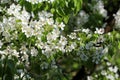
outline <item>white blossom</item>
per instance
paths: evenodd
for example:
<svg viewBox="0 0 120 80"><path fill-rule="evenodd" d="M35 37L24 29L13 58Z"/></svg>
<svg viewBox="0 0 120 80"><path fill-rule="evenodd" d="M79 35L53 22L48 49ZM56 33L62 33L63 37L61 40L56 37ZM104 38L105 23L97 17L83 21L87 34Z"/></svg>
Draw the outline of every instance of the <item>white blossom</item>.
<svg viewBox="0 0 120 80"><path fill-rule="evenodd" d="M11 1L9 0L1 0L0 2L3 4L8 3Z"/></svg>
<svg viewBox="0 0 120 80"><path fill-rule="evenodd" d="M26 27L22 27L22 32L25 33L26 37L30 37L34 35L34 30L28 26L24 26Z"/></svg>
<svg viewBox="0 0 120 80"><path fill-rule="evenodd" d="M98 34L103 34L104 32L104 28L100 28L99 30L97 27L95 33Z"/></svg>
<svg viewBox="0 0 120 80"><path fill-rule="evenodd" d="M106 62L106 65L109 66L112 64L110 62Z"/></svg>
<svg viewBox="0 0 120 80"><path fill-rule="evenodd" d="M103 53L108 53L108 47L105 47L102 52Z"/></svg>
<svg viewBox="0 0 120 80"><path fill-rule="evenodd" d="M115 20L115 22L116 28L120 29L120 8L116 14L114 14Z"/></svg>
<svg viewBox="0 0 120 80"><path fill-rule="evenodd" d="M7 13L11 15L13 14L15 17L19 17L20 15L19 11L21 10L21 6L18 4L19 5L15 5L13 2L12 6L11 4L9 9L8 7Z"/></svg>
<svg viewBox="0 0 120 80"><path fill-rule="evenodd" d="M20 49L20 53L22 54L26 54L28 50L26 46L27 45L22 45Z"/></svg>
<svg viewBox="0 0 120 80"><path fill-rule="evenodd" d="M103 4L102 0L98 0L100 1L97 1L97 3L94 7L95 11L97 10L103 17L107 17L107 12L104 8L104 4Z"/></svg>
<svg viewBox="0 0 120 80"><path fill-rule="evenodd" d="M60 27L61 30L64 30L65 24L62 22L57 26Z"/></svg>
<svg viewBox="0 0 120 80"><path fill-rule="evenodd" d="M64 46L67 44L67 40L64 36L60 36L60 38L59 43Z"/></svg>
<svg viewBox="0 0 120 80"><path fill-rule="evenodd" d="M32 46L31 53L32 56L37 56L38 54L38 50L33 47Z"/></svg>
<svg viewBox="0 0 120 80"><path fill-rule="evenodd" d="M114 76L110 74L105 77L110 80L115 80Z"/></svg>
<svg viewBox="0 0 120 80"><path fill-rule="evenodd" d="M55 0L25 0L27 1L33 3L31 4L36 4L46 1L50 3L51 1L51 3Z"/></svg>
<svg viewBox="0 0 120 80"><path fill-rule="evenodd" d="M74 39L78 38L77 37L76 33L71 33L69 36L68 34L69 38Z"/></svg>
<svg viewBox="0 0 120 80"><path fill-rule="evenodd" d="M93 77L91 76L87 76L87 80L93 80Z"/></svg>
<svg viewBox="0 0 120 80"><path fill-rule="evenodd" d="M115 76L116 80L117 79L119 78L119 74L116 73Z"/></svg>
<svg viewBox="0 0 120 80"><path fill-rule="evenodd" d="M118 70L119 69L115 66L113 67L109 67L108 69L112 72L116 73Z"/></svg>
<svg viewBox="0 0 120 80"><path fill-rule="evenodd" d="M77 46L76 42L72 42L69 46L66 46L65 50L67 51L65 52L70 52L76 48Z"/></svg>
<svg viewBox="0 0 120 80"><path fill-rule="evenodd" d="M23 62L24 61L28 62L28 56L29 58L28 54L26 54L24 53L21 58Z"/></svg>
<svg viewBox="0 0 120 80"><path fill-rule="evenodd" d="M81 10L79 13L78 17L77 18L77 23L78 27L80 24L81 26L86 23L89 19L88 20L89 16L85 11Z"/></svg>
<svg viewBox="0 0 120 80"><path fill-rule="evenodd" d="M106 76L107 74L108 73L104 70L102 70L101 73L102 75Z"/></svg>
<svg viewBox="0 0 120 80"><path fill-rule="evenodd" d="M85 32L87 35L90 31L90 29L86 28L88 29L82 29L82 32Z"/></svg>
<svg viewBox="0 0 120 80"><path fill-rule="evenodd" d="M2 47L3 43L0 39L0 49Z"/></svg>

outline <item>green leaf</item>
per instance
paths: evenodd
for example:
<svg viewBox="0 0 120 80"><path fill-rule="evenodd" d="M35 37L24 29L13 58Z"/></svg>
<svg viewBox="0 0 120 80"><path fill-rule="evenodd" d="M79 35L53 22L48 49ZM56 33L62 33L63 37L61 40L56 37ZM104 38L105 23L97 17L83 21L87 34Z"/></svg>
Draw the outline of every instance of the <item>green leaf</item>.
<svg viewBox="0 0 120 80"><path fill-rule="evenodd" d="M82 0L74 0L74 5L76 9L75 15L76 13L77 15L78 11L80 11L82 4Z"/></svg>
<svg viewBox="0 0 120 80"><path fill-rule="evenodd" d="M55 9L53 7L51 10L51 13L54 13L55 11Z"/></svg>
<svg viewBox="0 0 120 80"><path fill-rule="evenodd" d="M64 16L65 14L64 10L60 7L61 8L56 9L56 11L60 16Z"/></svg>
<svg viewBox="0 0 120 80"><path fill-rule="evenodd" d="M62 18L58 17L55 19L59 22L63 21L62 20Z"/></svg>
<svg viewBox="0 0 120 80"><path fill-rule="evenodd" d="M64 22L67 24L69 20L69 16L68 15L64 17Z"/></svg>
<svg viewBox="0 0 120 80"><path fill-rule="evenodd" d="M12 60L8 60L7 62L8 66L13 73L15 69L15 62Z"/></svg>
<svg viewBox="0 0 120 80"><path fill-rule="evenodd" d="M120 40L118 43L118 47L120 50Z"/></svg>
<svg viewBox="0 0 120 80"><path fill-rule="evenodd" d="M32 10L32 4L28 2L24 2L26 3L24 4L27 11L31 12Z"/></svg>

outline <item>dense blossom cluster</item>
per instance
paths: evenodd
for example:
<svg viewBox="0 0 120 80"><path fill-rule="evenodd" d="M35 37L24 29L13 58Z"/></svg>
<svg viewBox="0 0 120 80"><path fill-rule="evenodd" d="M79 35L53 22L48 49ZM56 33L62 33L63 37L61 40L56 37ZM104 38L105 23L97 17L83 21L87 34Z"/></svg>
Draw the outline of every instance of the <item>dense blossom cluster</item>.
<svg viewBox="0 0 120 80"><path fill-rule="evenodd" d="M2 54L2 58L0 59L4 59L5 57L5 56L9 55L9 57L11 60L13 55L14 56L20 60L20 61L17 62L17 64L23 63L26 65L24 66L29 66L30 62L29 61L29 57L35 57L38 55L40 55L40 52L37 50L41 50L42 54L46 56L48 58L52 56L54 54L58 52L63 52L61 53L70 52L76 48L77 46L76 42L68 42L67 38L66 37L62 35L62 31L63 31L65 26L63 23L55 22L54 21L52 17L54 16L50 13L43 11L38 13L39 19L40 20L35 20L31 19L30 21L30 16L31 16L25 9L24 7L23 10L22 10L20 5L18 5L12 4L7 10L7 14L11 17L8 17L4 16L3 21L0 22L0 33L2 37L0 41L0 45L1 51L0 49L0 54ZM72 40L75 39L77 39L76 34L77 33L70 33L72 34L68 35L68 38ZM41 65L41 67L42 69L47 68L48 63L44 62ZM23 73L22 71L21 76ZM31 15L34 16L34 14ZM55 66L55 65L56 64L52 65Z"/></svg>
<svg viewBox="0 0 120 80"><path fill-rule="evenodd" d="M3 3L7 3L11 1L9 0L1 0L0 2Z"/></svg>
<svg viewBox="0 0 120 80"><path fill-rule="evenodd" d="M94 6L94 11L98 11L100 15L101 14L103 17L107 17L107 12L104 8L104 5L102 0L98 0L100 1L97 0L97 4Z"/></svg>
<svg viewBox="0 0 120 80"><path fill-rule="evenodd" d="M101 76L104 78L102 79L113 80L118 80L119 78L118 67L114 65L111 65L113 64L107 61L105 64L107 66L103 66L101 65L99 69L98 67L98 72L100 69L100 73L96 74L93 76L88 76L88 80L92 80L100 77ZM103 59L108 60L108 58L106 57Z"/></svg>
<svg viewBox="0 0 120 80"><path fill-rule="evenodd" d="M89 18L89 16L85 11L81 10L78 15L77 18L77 25L80 26L81 26L87 22Z"/></svg>
<svg viewBox="0 0 120 80"><path fill-rule="evenodd" d="M98 20L99 23L99 19L97 18L95 16L99 15L100 16L106 19L109 17L107 16L107 10L106 9L104 9L104 4L102 0L92 0L91 2L95 3L95 4L89 4L87 5L90 8L90 10L80 10L80 12L78 14L76 18L76 22L75 23L77 24L77 27L79 27L82 28L82 26L88 27L87 28L93 28L94 24L91 25L91 23L89 23L90 21L94 19L94 20ZM86 12L93 12L90 14ZM89 26L87 24L90 24ZM104 25L102 27L105 27ZM94 16L92 16L93 14ZM100 27L100 26L97 26ZM97 22L95 21L95 22ZM85 25L86 25L86 26Z"/></svg>
<svg viewBox="0 0 120 80"><path fill-rule="evenodd" d="M11 3L13 1L18 2L20 0L0 0L1 5L2 4Z"/></svg>
<svg viewBox="0 0 120 80"><path fill-rule="evenodd" d="M54 55L58 54L58 55L62 53L62 55L77 54L77 55L81 61L86 62L90 60L91 60L92 63L99 64L104 56L108 51L109 46L105 45L108 43L105 44L106 40L106 36L102 35L104 34L104 28L98 28L93 32L88 28L84 29L84 28L78 30L74 30L74 31L68 34L64 34L65 24L62 22L58 22L53 19L54 15L49 12L45 11L38 12L38 20L34 19L35 16L33 12L30 13L26 11L25 7L22 7L18 4L12 4L8 9L0 7L0 12L5 11L7 16L3 16L3 20L0 21L0 56L1 60L3 60L7 57L9 59L14 59L13 57L17 58L16 66L19 65L23 64L24 65L24 69L18 69L17 71L20 75L15 74L14 79L19 79L19 77L23 77L23 80L30 79L31 79L31 77L27 72L32 62L30 60L35 58L39 60L40 64L40 68L43 70L49 69L53 69L57 72L58 67L57 63L53 57ZM103 69L99 75L92 76L88 76L88 80L90 79L97 78L101 75L106 77L104 78L112 80L118 79L119 75L117 74L118 68L117 66L111 67L111 63L106 62L108 63L104 63L108 66L108 69L104 70ZM82 26L89 21L89 14L88 14L83 10L81 10L78 15L77 21L77 25ZM93 7L94 12L99 11L97 12L103 16L103 17L107 17L107 12L104 8L103 1L99 0L97 4ZM55 0L25 0L32 3L33 4L37 4L45 1L52 2ZM113 16L115 16L116 22L116 26L120 26L119 21L120 23L120 10ZM10 1L8 0L1 0L1 3L7 3ZM108 34L107 37L110 37L110 34ZM47 61L44 60L48 58L48 63ZM15 0L13 1L17 1L19 0ZM5 66L4 64L1 66ZM26 76L26 77L23 76L27 75ZM45 56L46 58L44 59ZM46 74L49 75L51 74Z"/></svg>
<svg viewBox="0 0 120 80"><path fill-rule="evenodd" d="M22 10L20 5L17 5L13 4L6 10L7 12L7 14L11 17L8 17L4 16L2 21L0 23L0 33L2 37L1 36L0 43L0 48L1 60L4 60L8 55L8 59L13 59L11 58L16 57L18 60L16 66L19 65L23 64L27 67L29 67L30 63L29 59L31 55L31 57L35 57L39 55L42 51L42 54L46 56L48 59L54 54L58 52L60 52L64 53L69 51L70 52L77 47L75 42L71 42L69 45L66 37L62 35L62 31L63 31L65 26L63 23L55 22L54 21L52 17L54 16L50 13L43 11L39 13L38 12L39 20L35 20L31 19L30 21L30 16L31 16L25 9L24 7L23 10ZM42 69L47 69L49 64L47 62L43 62L40 64L41 68ZM18 72L23 79L26 78L22 76L24 76L27 70L23 71L23 68L22 70L18 71ZM73 35L77 35L74 33L70 35L69 36L70 39L74 39L77 38ZM51 67L53 68L57 68L54 61L54 63L55 64L51 63ZM20 77L17 75L15 75L15 79L17 79ZM28 74L27 79L31 77ZM34 14L31 15L34 17ZM40 51L41 49L41 52Z"/></svg>
<svg viewBox="0 0 120 80"><path fill-rule="evenodd" d="M115 18L116 22L115 20L116 24L116 28L119 29L120 29L120 23L119 25L120 21L120 10L118 10L118 11L115 15L114 13Z"/></svg>
<svg viewBox="0 0 120 80"><path fill-rule="evenodd" d="M4 37L1 41L1 48L2 46L2 41L7 42L12 42L12 40L18 40L20 35L24 33L24 34L26 37L27 38L35 37L36 38L35 42L35 46L36 46L41 49L42 49L42 53L46 54L46 56L52 55L50 54L57 52L55 51L59 50L63 52L67 51L71 50L70 51L75 48L75 43L72 44L72 42L65 50L65 47L68 41L67 42L67 38L61 35L61 31L64 30L64 26L66 26L62 23L54 23L54 20L52 18L52 14L48 13L44 11L43 11L38 14L39 16L39 20L37 21L38 20L33 20L29 21L30 17L30 15L24 8L21 12L21 6L13 4L12 4L8 10L7 11L8 14L12 16L8 18L4 17L3 22L1 22L0 29L1 27L0 31ZM26 45L28 45L28 43L25 42L24 43L26 43L26 44L22 45L21 50L23 54L27 56L26 52L28 51L26 47ZM33 46L32 50L35 54L36 56L36 52L37 52L35 48ZM72 39L76 38L73 33L72 35L71 33L70 38L72 38ZM30 54L34 55L33 53ZM69 46L74 46L72 47ZM23 43L21 43L19 43L21 44Z"/></svg>
<svg viewBox="0 0 120 80"><path fill-rule="evenodd" d="M33 4L37 4L45 1L49 2L53 2L55 0L25 0L32 3Z"/></svg>
<svg viewBox="0 0 120 80"><path fill-rule="evenodd" d="M100 28L99 30L97 27L95 33L99 34L103 34L104 32L104 28Z"/></svg>
<svg viewBox="0 0 120 80"><path fill-rule="evenodd" d="M56 0L24 0L33 4L36 4L41 3L47 1L45 2L51 3L55 1ZM0 3L5 4L11 2L12 0L1 0ZM13 0L13 1L17 2L21 0Z"/></svg>

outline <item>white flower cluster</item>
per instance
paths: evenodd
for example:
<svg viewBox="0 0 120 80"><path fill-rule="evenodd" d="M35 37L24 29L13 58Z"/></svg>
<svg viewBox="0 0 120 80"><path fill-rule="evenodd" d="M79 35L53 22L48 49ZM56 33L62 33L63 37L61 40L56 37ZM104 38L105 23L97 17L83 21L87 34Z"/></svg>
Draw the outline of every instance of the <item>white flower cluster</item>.
<svg viewBox="0 0 120 80"><path fill-rule="evenodd" d="M114 14L115 20L116 28L120 29L120 8L116 14Z"/></svg>
<svg viewBox="0 0 120 80"><path fill-rule="evenodd" d="M4 4L10 2L10 0L1 0L0 3Z"/></svg>
<svg viewBox="0 0 120 80"><path fill-rule="evenodd" d="M103 17L107 17L107 12L104 8L104 4L103 4L102 0L98 0L100 1L95 1L98 3L94 6L95 12L97 10Z"/></svg>
<svg viewBox="0 0 120 80"><path fill-rule="evenodd" d="M41 3L47 1L45 2L51 3L55 1L56 0L27 0L25 1L29 2L33 4L36 4ZM12 1L10 0L1 0L0 3L4 4L9 3ZM21 0L13 0L13 1L17 2Z"/></svg>
<svg viewBox="0 0 120 80"><path fill-rule="evenodd" d="M26 41L21 41L21 43L18 43L21 45L19 53L19 54L23 56L21 57L22 61L28 61L28 54L26 54L30 51L31 56L37 56L38 52L36 48L34 47L36 47L42 50L42 53L48 57L50 57L52 54L57 52L60 51L64 53L69 51L70 52L77 47L77 44L75 42L71 42L68 44L67 38L62 35L61 33L62 29L63 31L65 26L63 23L54 22L53 17L52 19L53 15L52 14L44 11L38 13L39 19L40 20L30 20L30 16L31 16L25 9L24 7L22 11L21 8L21 7L22 6L13 4L7 9L7 13L11 16L7 18L5 17L4 17L2 22L0 22L0 33L2 34L3 38L1 41L0 47L2 48L3 43L2 42L10 43L15 40L19 40L24 34L26 37L26 39L31 39L29 38L35 37L36 40L34 41L35 45L30 47L26 47L26 46L31 44ZM70 39L76 39L76 33L71 33L71 35L68 35ZM34 16L34 14L31 15ZM14 42L13 45L15 45Z"/></svg>
<svg viewBox="0 0 120 80"><path fill-rule="evenodd" d="M8 59L13 59L14 61L13 57L16 57L18 60L19 61L15 64L18 65L18 66L22 64L26 67L29 67L31 63L30 62L30 58L38 58L39 55L41 55L40 58L39 59L43 62L41 62L40 66L42 70L49 68L47 67L51 66L51 68L57 68L57 65L54 63L49 64L45 61L42 61L42 58L41 56L44 56L49 59L53 54L57 54L57 52L64 53L73 51L77 46L76 42L72 41L72 39L73 40L77 39L77 35L76 33L72 33L69 35L63 36L62 33L64 29L65 25L62 22L60 23L56 21L56 23L53 19L53 15L52 14L45 11L42 11L38 13L38 18L40 19L36 20L30 19L30 17L31 15L34 19L34 14L29 14L25 9L24 7L23 10L19 4L16 4L18 5L13 4L7 9L6 10L8 16L9 14L9 17L3 16L3 20L1 21L0 22L0 37L1 35L0 42L0 52L1 60L4 60L8 55ZM21 77L27 72L23 71L20 74ZM19 75L15 75L15 79L17 79ZM71 42L68 41L68 39L71 40ZM23 79L26 80L26 79L27 78ZM24 69L26 69L25 67Z"/></svg>
<svg viewBox="0 0 120 80"><path fill-rule="evenodd" d="M28 74L26 74L26 70L23 70L23 69L19 69L17 71L19 73L19 75L17 75L15 73L14 78L16 80L20 79L21 76L22 80L31 79L32 80L32 79L35 80L29 76ZM25 76L26 75L26 76Z"/></svg>
<svg viewBox="0 0 120 80"><path fill-rule="evenodd" d="M97 79L100 77L102 77L107 80L119 80L119 68L115 65L113 65L110 61L109 63L108 57L104 57L104 59L107 61L103 62L102 62L105 66L102 65L102 64L97 67L96 70L97 71L100 73L93 75L95 76L88 76L88 80L92 80Z"/></svg>
<svg viewBox="0 0 120 80"><path fill-rule="evenodd" d="M111 80L117 80L119 78L119 74L117 73L118 69L118 67L116 66L111 66L113 65L109 62L106 62L106 65L109 67L105 70L102 70L101 73L102 76L106 77L106 79Z"/></svg>
<svg viewBox="0 0 120 80"><path fill-rule="evenodd" d="M37 4L45 1L49 2L53 2L55 0L25 0L33 4Z"/></svg>
<svg viewBox="0 0 120 80"><path fill-rule="evenodd" d="M10 46L8 46L5 50L1 50L0 53L2 55L1 59L5 59L6 57L5 56L9 55L8 58L9 59L13 58L12 57L12 56L19 57L19 52L18 52L14 49L10 48Z"/></svg>
<svg viewBox="0 0 120 80"><path fill-rule="evenodd" d="M69 36L68 34L69 38L74 39L75 39L77 38L77 34L75 32L71 33Z"/></svg>
<svg viewBox="0 0 120 80"><path fill-rule="evenodd" d="M65 25L62 23L56 22L53 20L53 16L51 13L44 11L39 12L38 15L39 20L34 20L30 18L32 16L34 19L34 14L31 15L31 14L26 11L24 7L23 8L18 4L19 5L12 4L6 11L9 16L10 17L3 16L3 20L1 21L0 22L0 54L1 60L4 60L8 55L8 59L12 59L14 55L14 57L18 58L18 60L17 64L24 63L26 67L27 66L30 65L29 57L30 58L35 58L39 55L43 56L45 55L49 60L53 54L62 53L69 53L73 51L78 52L77 54L79 55L80 59L84 61L89 61L87 60L92 59L93 62L97 64L99 63L103 55L103 54L108 52L108 47L104 48L100 46L101 47L95 47L94 45L95 43L94 42L95 40L88 42L92 37L92 33L90 33L90 29L84 29L80 30L83 34L83 32L86 33L85 35L80 33L77 34L77 30L68 35L63 36L64 33L62 33L64 29ZM55 61L51 62L51 64L43 61L43 63L41 59L43 57L40 57L41 62L40 66L43 70L49 68L49 66L50 66L55 69L56 68L57 69L58 67ZM88 21L89 15L83 11L82 10L79 14L80 20L78 20L78 24L82 25ZM94 7L99 11L100 9L100 14L102 14L105 18L107 13L106 12L103 8L104 8L103 4L100 0L96 6ZM119 78L118 77L118 73L117 75L116 73L118 69L115 65L115 67L109 67L109 72L113 72L115 75L115 79ZM40 2L47 1L49 0L25 0L27 1L33 3L31 4L36 4ZM100 35L104 33L104 29L103 28L97 29L99 28L96 28L95 35L97 34L101 34ZM116 23L117 25L120 21L120 11L117 11L119 12L115 15ZM109 79L114 80L113 77L104 71L101 72L102 75L106 75L106 78ZM100 42L104 42L104 38L99 37L97 41ZM21 78L25 74L24 71L19 70ZM20 76L15 75L16 79ZM55 0L50 0L48 1L52 2ZM79 45L80 47L80 49L76 49L78 48ZM0 9L0 12L2 12L2 9ZM81 36L82 38L79 37Z"/></svg>
<svg viewBox="0 0 120 80"><path fill-rule="evenodd" d="M97 27L95 33L98 34L104 34L104 28L100 28L99 30Z"/></svg>
<svg viewBox="0 0 120 80"><path fill-rule="evenodd" d="M81 10L78 15L77 18L77 25L80 26L81 26L86 23L89 19L88 20L89 16L85 11Z"/></svg>
<svg viewBox="0 0 120 80"><path fill-rule="evenodd" d="M92 58L93 58L92 62L96 62L94 63L99 64L100 61L103 56L103 53L102 53L104 49L102 48L97 48L95 52L96 53L94 53Z"/></svg>
<svg viewBox="0 0 120 80"><path fill-rule="evenodd" d="M87 35L90 31L90 29L88 28L86 29L82 29L82 32L85 32Z"/></svg>
<svg viewBox="0 0 120 80"><path fill-rule="evenodd" d="M2 4L11 3L12 1L17 2L20 0L0 0L1 5Z"/></svg>

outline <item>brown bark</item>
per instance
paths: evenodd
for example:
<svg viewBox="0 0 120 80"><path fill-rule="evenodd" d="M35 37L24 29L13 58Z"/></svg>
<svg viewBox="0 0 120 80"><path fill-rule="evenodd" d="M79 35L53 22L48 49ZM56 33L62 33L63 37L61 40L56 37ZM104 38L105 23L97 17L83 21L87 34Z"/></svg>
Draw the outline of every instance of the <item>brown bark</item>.
<svg viewBox="0 0 120 80"><path fill-rule="evenodd" d="M87 75L85 71L85 68L86 67L82 66L75 76L74 76L72 80L87 80Z"/></svg>

